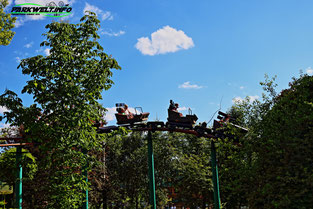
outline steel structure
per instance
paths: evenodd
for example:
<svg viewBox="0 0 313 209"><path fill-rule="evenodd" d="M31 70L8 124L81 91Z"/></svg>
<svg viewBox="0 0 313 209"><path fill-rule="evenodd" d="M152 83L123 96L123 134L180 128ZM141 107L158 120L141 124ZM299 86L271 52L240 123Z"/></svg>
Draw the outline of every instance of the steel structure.
<svg viewBox="0 0 313 209"><path fill-rule="evenodd" d="M127 128L132 131L148 132L148 153L149 175L149 203L152 209L156 209L155 179L154 174L154 166L153 143L152 136L151 132L159 131L176 132L195 135L195 136L209 138L211 141L211 159L213 178L212 176L214 188L214 209L221 209L221 203L219 189L218 173L218 169L216 157L216 151L214 139L217 139L217 132L211 129L205 127L197 126L195 128L177 127L172 126L159 121L151 121L153 122L141 123L137 123L120 126L110 126L97 128L99 133L108 133L112 131L117 130L121 127Z"/></svg>
<svg viewBox="0 0 313 209"><path fill-rule="evenodd" d="M218 129L223 127L224 123L229 123L230 116L220 111L218 118L221 121L214 121L214 125L212 129L206 127L206 122L195 127L182 125L181 127L179 123L165 123L161 121L151 121L143 123L143 122L127 124L123 124L118 126L112 126L98 127L97 129L98 133L108 133L123 127L133 131L148 132L148 153L149 175L149 202L152 209L156 209L155 179L154 174L154 165L153 142L151 133L156 131L177 132L194 135L198 137L203 137L211 139L211 153L212 177L214 188L214 209L220 209L221 205L218 176L218 169L216 156L215 139L220 138L224 133L218 130ZM2 140L12 142L8 144L0 144L0 147L4 147L13 146L17 147L16 158L17 168L16 192L15 190L16 200L16 206L18 209L22 209L22 167L21 163L22 153L22 146L33 145L33 143L24 143L21 141L25 138L19 137L14 138L0 138ZM88 209L88 190L84 191L85 198L82 209ZM88 182L87 163L83 170L83 175L86 182ZM247 131L247 130L239 126L232 124L235 127ZM83 150L84 154L87 154L87 150Z"/></svg>
<svg viewBox="0 0 313 209"><path fill-rule="evenodd" d="M0 147L8 147L12 146L16 147L16 165L17 169L16 173L16 177L15 194L15 207L19 209L22 209L22 174L23 170L21 162L22 158L22 154L23 154L22 150L22 146L29 145L33 145L33 143L25 143L19 142L21 143L16 143L16 141L21 141L25 138L21 137L17 137L13 138L0 138L0 140L2 140L8 142L8 141L12 143L2 144L0 144ZM13 144L12 142L13 140Z"/></svg>

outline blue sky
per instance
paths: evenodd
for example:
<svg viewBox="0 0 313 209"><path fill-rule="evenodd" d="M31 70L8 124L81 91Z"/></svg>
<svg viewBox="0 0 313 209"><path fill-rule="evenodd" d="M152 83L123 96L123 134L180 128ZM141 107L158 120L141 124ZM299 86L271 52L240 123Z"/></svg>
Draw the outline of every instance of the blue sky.
<svg viewBox="0 0 313 209"><path fill-rule="evenodd" d="M299 76L300 69L312 75L313 59L313 1L309 0L296 1L284 0L269 0L257 1L246 0L226 1L200 0L196 1L174 0L137 0L133 1L125 0L80 1L66 0L73 8L72 15L66 18L70 23L77 23L86 9L96 12L101 20L100 41L106 52L114 57L122 67L122 71L114 71L113 79L115 84L110 90L103 93L103 99L101 103L109 110L107 118L111 124L115 124L113 116L115 103L123 102L132 107L142 106L145 112L150 112L150 120L159 119L166 121L168 104L170 99L178 102L183 109L190 107L199 118L198 122L207 121L218 108L221 100L222 110L226 111L233 103L234 98L239 99L250 95L252 99L260 97L262 92L259 82L264 80L264 74L271 76L277 75L278 90L286 88L292 77ZM0 93L7 88L19 93L26 106L32 104L32 97L28 95L21 95L21 89L29 78L23 75L17 68L19 60L39 54L49 54L49 49L38 46L45 38L41 35L46 32L45 25L58 18L37 16L18 16L17 27L13 29L16 33L10 45L0 47ZM7 11L16 4L25 3L36 3L44 5L52 1L38 0L11 0ZM5 108L0 107L0 113ZM188 111L182 111L185 115Z"/></svg>

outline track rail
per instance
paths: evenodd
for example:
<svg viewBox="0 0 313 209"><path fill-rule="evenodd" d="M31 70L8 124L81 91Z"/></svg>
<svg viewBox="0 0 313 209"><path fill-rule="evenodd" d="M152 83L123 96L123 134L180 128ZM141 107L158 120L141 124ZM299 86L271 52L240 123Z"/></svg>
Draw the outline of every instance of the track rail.
<svg viewBox="0 0 313 209"><path fill-rule="evenodd" d="M33 145L33 143L13 143L11 144L0 144L0 147L4 147L15 146L22 146L29 145Z"/></svg>
<svg viewBox="0 0 313 209"><path fill-rule="evenodd" d="M162 127L160 128L135 128L130 130L135 131L153 131L151 132L158 131L166 131L171 133L172 132L178 132L182 133L191 134L199 137L212 138L217 138L214 135L210 134L202 134L194 130L188 130L176 128L172 129L174 128L168 128Z"/></svg>
<svg viewBox="0 0 313 209"><path fill-rule="evenodd" d="M153 132L158 131L164 131L172 133L172 132L176 132L189 134L194 135L198 137L212 138L217 138L214 133L212 129L205 128L198 126L191 128L181 127L177 126L173 126L169 124L164 124L164 122L156 121L151 121L153 122L141 123L131 124L127 124L116 126L111 126L99 127L98 129L98 133L109 133L112 131L117 130L121 127L127 128L128 129L132 131L149 131Z"/></svg>

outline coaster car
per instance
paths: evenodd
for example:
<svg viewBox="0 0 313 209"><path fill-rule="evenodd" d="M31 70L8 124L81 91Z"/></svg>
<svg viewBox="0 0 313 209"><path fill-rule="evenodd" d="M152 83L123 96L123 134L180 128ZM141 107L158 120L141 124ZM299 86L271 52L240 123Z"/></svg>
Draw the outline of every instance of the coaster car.
<svg viewBox="0 0 313 209"><path fill-rule="evenodd" d="M247 133L248 131L249 130L245 128L240 126L233 123L231 123L235 121L235 119L231 117L232 116L223 112L219 111L218 114L217 119L218 117L219 121L215 120L214 119L213 129L215 130L227 127L227 123L228 124L236 128L241 132L243 133Z"/></svg>
<svg viewBox="0 0 313 209"><path fill-rule="evenodd" d="M215 134L216 137L221 139L225 139L226 137L233 141L235 143L239 143L239 141L238 134L243 135L245 135L248 131L249 130L245 128L240 126L233 123L231 122L235 120L235 119L231 117L232 116L223 112L219 111L218 113L218 117L217 117L219 120L220 121L214 120L213 126L213 130ZM231 127L235 128L236 132L236 134L233 133L234 129L233 131L231 131Z"/></svg>
<svg viewBox="0 0 313 209"><path fill-rule="evenodd" d="M195 114L192 114L191 109L189 109L189 113L185 116L181 115L183 114L177 111L178 107L178 104L173 102L174 101L170 100L170 105L168 109L168 119L167 117L168 123L167 121L167 126L172 127L181 127L188 128L192 129L196 122L198 118Z"/></svg>
<svg viewBox="0 0 313 209"><path fill-rule="evenodd" d="M115 114L117 122L118 125L127 124L131 124L131 125L138 122L147 121L150 113L146 112L143 112L141 107L135 107L135 113L131 113L128 108L128 106L124 103L117 103L116 105L116 109L117 113Z"/></svg>

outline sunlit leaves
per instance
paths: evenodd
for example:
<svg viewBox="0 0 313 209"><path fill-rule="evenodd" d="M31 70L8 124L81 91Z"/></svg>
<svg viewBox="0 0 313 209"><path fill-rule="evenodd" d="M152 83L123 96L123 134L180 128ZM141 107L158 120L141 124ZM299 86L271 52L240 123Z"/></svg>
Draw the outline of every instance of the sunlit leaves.
<svg viewBox="0 0 313 209"><path fill-rule="evenodd" d="M96 129L93 125L94 121L100 121L105 110L99 103L102 91L107 90L113 85L111 68L120 69L117 61L103 52L103 48L98 42L99 35L96 33L101 25L93 12L88 15L84 16L79 24L72 24L61 22L54 22L47 25L48 32L44 34L46 40L42 42L40 46L50 48L50 54L46 56L39 55L22 60L18 68L22 68L22 73L31 77L21 92L33 95L34 104L25 108L15 92L7 91L0 98L0 105L6 107L12 111L4 113L5 118L14 125L23 125L26 135L34 142L39 143L39 149L32 150L40 157L39 165L41 178L39 181L50 182L47 184L38 184L38 189L43 193L49 208L80 208L83 200L81 192L89 186L83 181L82 172L86 169L90 169L96 162L92 155L82 153L83 150L93 151L99 149L100 142L104 140L104 136L96 133ZM41 173L46 173L46 169L50 172L48 176L43 176ZM88 161L89 167L85 168Z"/></svg>
<svg viewBox="0 0 313 209"><path fill-rule="evenodd" d="M8 4L8 0L1 0L0 3L0 45L8 45L11 41L15 33L11 30L14 26L16 19L15 17L11 17L11 14L6 14L4 10L5 8Z"/></svg>
<svg viewBox="0 0 313 209"><path fill-rule="evenodd" d="M313 76L301 75L300 78L293 78L293 81L289 83L289 88L282 91L278 94L275 90L276 84L266 76L266 81L261 83L266 93L263 94L263 101L256 103L243 103L235 105L230 112L239 114L236 114L243 124L249 127L249 133L240 139L242 145L239 149L228 147L224 144L220 147L223 154L223 160L221 190L226 193L228 204L232 207L236 207L243 204L252 208L310 208L312 204L312 165L313 145L312 141L313 131L313 108L311 104L313 101ZM231 179L237 179L237 181L231 181ZM234 169L227 170L226 167L230 168Z"/></svg>

